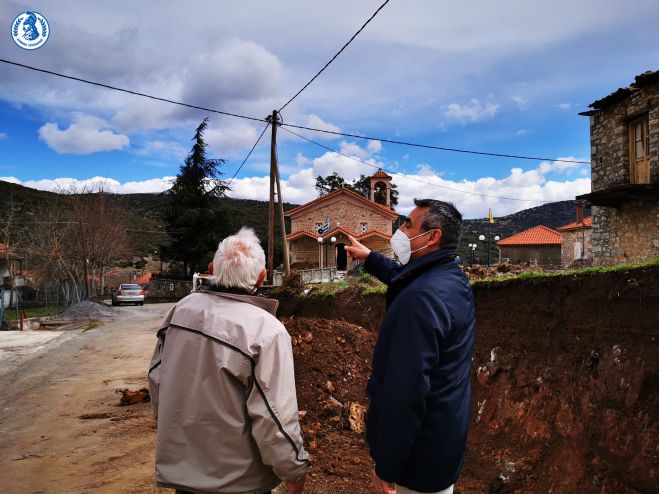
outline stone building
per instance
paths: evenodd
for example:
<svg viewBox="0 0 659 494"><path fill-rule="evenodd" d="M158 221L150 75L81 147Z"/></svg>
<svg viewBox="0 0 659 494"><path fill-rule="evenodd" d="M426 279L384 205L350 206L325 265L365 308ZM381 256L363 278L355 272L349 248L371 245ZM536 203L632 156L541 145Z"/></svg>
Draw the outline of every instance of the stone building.
<svg viewBox="0 0 659 494"><path fill-rule="evenodd" d="M659 179L659 71L640 74L629 87L622 88L590 105L591 110L580 114L590 117L592 192L576 198L589 200L593 207L592 246L593 264L612 264L651 259L659 256L659 193L657 186Z"/></svg>
<svg viewBox="0 0 659 494"><path fill-rule="evenodd" d="M584 204L578 202L576 210L576 217L574 222L563 226L557 229L561 234L561 251L562 265L564 268L580 266L592 264L592 216L584 217Z"/></svg>
<svg viewBox="0 0 659 494"><path fill-rule="evenodd" d="M518 264L525 263L536 264L543 266L561 266L561 233L541 225L534 227L501 240L496 243L501 252L502 259L508 259L509 263Z"/></svg>
<svg viewBox="0 0 659 494"><path fill-rule="evenodd" d="M371 200L347 188L338 189L286 212L291 221L291 233L287 235L290 257L291 267L301 269L324 267L335 267L339 270L349 269L351 264L344 247L349 243L347 235L352 235L370 249L378 251L389 257L393 257L389 243L392 233L392 222L399 216L390 206L390 191L391 177L379 170L371 178ZM374 199L374 192L377 187L386 191L386 205L378 204Z"/></svg>

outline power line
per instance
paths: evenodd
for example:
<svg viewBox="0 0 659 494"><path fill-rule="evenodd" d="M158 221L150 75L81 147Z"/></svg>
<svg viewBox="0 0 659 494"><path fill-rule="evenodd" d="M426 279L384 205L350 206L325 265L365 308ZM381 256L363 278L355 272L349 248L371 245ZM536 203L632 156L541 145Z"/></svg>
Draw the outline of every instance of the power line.
<svg viewBox="0 0 659 494"><path fill-rule="evenodd" d="M418 179L371 164L352 156L347 155L322 144L307 138L288 129L284 128L282 129L298 137L325 149L373 168L380 169L390 174L399 176L403 178L439 188L466 194L497 199L524 202L532 202L544 204L552 201L542 201L526 199L505 197L478 193L444 186Z"/></svg>
<svg viewBox="0 0 659 494"><path fill-rule="evenodd" d="M237 175L251 155L255 148L258 144L268 128L270 124L268 123L265 127L255 143L252 147L243 161L229 181L228 180L227 187L228 187Z"/></svg>
<svg viewBox="0 0 659 494"><path fill-rule="evenodd" d="M190 104L147 94L114 86L68 75L19 63L4 59L0 59L0 62L47 74L88 84L130 94L168 103L218 114L255 121L263 122L265 120L257 118L213 109Z"/></svg>
<svg viewBox="0 0 659 494"><path fill-rule="evenodd" d="M549 161L582 164L590 164L590 161L569 160L508 154L444 147L396 140L334 131L284 123L278 123L280 127L286 126L288 127L340 136L366 140L376 140L387 143L434 150L486 156L541 161ZM0 62L55 76L126 93L168 103L232 117L261 122L267 122L267 120L223 111L199 106L155 96L88 80L51 71L7 60L0 58Z"/></svg>
<svg viewBox="0 0 659 494"><path fill-rule="evenodd" d="M500 157L540 161L549 161L570 163L583 164L590 164L590 161L585 161L562 159L546 158L488 152L445 147L415 143L361 135L345 133L323 129L319 129L291 124L282 123L281 126L289 127L323 133L366 140L377 140L382 142L413 147L444 151L496 157Z"/></svg>
<svg viewBox="0 0 659 494"><path fill-rule="evenodd" d="M347 47L375 17L384 7L390 0L386 0L373 14L361 27L325 65L320 71L313 76L311 80L280 108L279 111L280 112L302 93L336 58L344 51Z"/></svg>

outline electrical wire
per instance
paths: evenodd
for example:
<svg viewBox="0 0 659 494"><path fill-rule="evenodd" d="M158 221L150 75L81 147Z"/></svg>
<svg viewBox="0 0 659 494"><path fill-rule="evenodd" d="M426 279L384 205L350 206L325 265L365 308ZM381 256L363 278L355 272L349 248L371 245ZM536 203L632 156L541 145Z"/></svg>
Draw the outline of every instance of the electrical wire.
<svg viewBox="0 0 659 494"><path fill-rule="evenodd" d="M280 112L302 93L336 58L345 50L348 46L361 32L375 17L384 7L390 0L386 0L373 14L361 27L344 45L325 65L322 69L313 76L312 79L280 108L279 111Z"/></svg>
<svg viewBox="0 0 659 494"><path fill-rule="evenodd" d="M483 197L492 198L503 200L526 202L531 202L543 204L551 202L552 201L542 201L527 199L505 197L485 194L457 189L441 185L415 178L368 163L355 157L344 154L336 150L317 142L307 138L288 129L284 128L282 129L294 135L322 148L358 162L373 168L376 168L391 174L399 176L403 178L439 188L461 193Z"/></svg>
<svg viewBox="0 0 659 494"><path fill-rule="evenodd" d="M486 156L510 158L527 160L560 162L582 164L590 164L589 161L547 158L497 153L489 152L445 147L415 143L362 135L345 133L296 125L292 124L282 123L281 126L290 127L305 130L365 140L375 140L387 143L435 150L470 154Z"/></svg>
<svg viewBox="0 0 659 494"><path fill-rule="evenodd" d="M227 183L227 189L231 183L240 171L258 144L268 128L269 128L270 124L268 123L265 127L255 143L252 147L243 161L234 174L229 180Z"/></svg>
<svg viewBox="0 0 659 494"><path fill-rule="evenodd" d="M131 90L89 80L68 75L19 63L4 59L0 59L0 62L47 74L88 84L126 93L172 104L200 110L223 115L255 121L263 122L265 119L259 118L251 117L234 113L217 110L190 104L169 99L155 96Z"/></svg>

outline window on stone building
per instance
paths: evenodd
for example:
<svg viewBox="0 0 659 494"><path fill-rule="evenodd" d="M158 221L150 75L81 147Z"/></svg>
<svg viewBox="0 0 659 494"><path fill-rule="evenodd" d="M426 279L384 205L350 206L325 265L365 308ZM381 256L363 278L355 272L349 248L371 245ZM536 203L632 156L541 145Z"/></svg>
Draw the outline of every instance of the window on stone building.
<svg viewBox="0 0 659 494"><path fill-rule="evenodd" d="M648 122L649 122L648 114L629 122L629 139L630 161L630 182L633 184L646 184L650 183L650 170L648 154L649 142Z"/></svg>
<svg viewBox="0 0 659 494"><path fill-rule="evenodd" d="M323 223L321 222L316 222L315 225L315 231L317 232L323 227Z"/></svg>
<svg viewBox="0 0 659 494"><path fill-rule="evenodd" d="M366 233L368 228L368 223L366 222L362 222L360 223L360 227L359 229L360 233Z"/></svg>
<svg viewBox="0 0 659 494"><path fill-rule="evenodd" d="M582 257L582 246L580 242L575 242L574 247L574 259L581 259Z"/></svg>

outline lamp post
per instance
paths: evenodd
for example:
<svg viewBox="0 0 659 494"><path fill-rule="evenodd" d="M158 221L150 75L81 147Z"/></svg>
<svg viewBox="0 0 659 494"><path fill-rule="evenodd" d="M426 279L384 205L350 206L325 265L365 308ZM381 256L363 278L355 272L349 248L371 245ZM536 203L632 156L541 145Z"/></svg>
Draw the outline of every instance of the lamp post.
<svg viewBox="0 0 659 494"><path fill-rule="evenodd" d="M489 267L491 263L491 252L490 254L491 246L490 248L491 244L492 237L490 232L487 237L487 242L488 247L487 252L487 266ZM479 237L480 242L481 241L485 241L486 237L486 236L481 234ZM499 240L501 238L497 235L496 234L493 238L495 242Z"/></svg>
<svg viewBox="0 0 659 494"><path fill-rule="evenodd" d="M334 236L330 238L317 237L319 238L317 239L322 252L322 245L325 245L325 267L330 269L331 274L331 268L328 263L328 246L331 244L333 247L337 239ZM322 255L319 251L319 261L320 269L322 269ZM321 280L322 278L322 270L321 272Z"/></svg>
<svg viewBox="0 0 659 494"><path fill-rule="evenodd" d="M322 247L323 239L322 237L318 237L317 239L319 246L319 269L322 269ZM322 277L322 273L321 271L321 275Z"/></svg>
<svg viewBox="0 0 659 494"><path fill-rule="evenodd" d="M471 243L467 245L471 251L471 266L473 266L474 262L474 254L477 247L477 244L475 243Z"/></svg>

